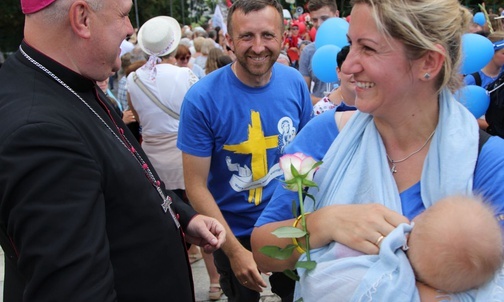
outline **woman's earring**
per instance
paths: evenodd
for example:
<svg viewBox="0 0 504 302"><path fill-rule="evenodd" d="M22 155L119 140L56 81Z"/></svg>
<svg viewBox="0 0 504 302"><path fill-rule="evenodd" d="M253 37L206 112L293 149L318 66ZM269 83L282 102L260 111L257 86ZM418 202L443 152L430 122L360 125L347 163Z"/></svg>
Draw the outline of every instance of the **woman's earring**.
<svg viewBox="0 0 504 302"><path fill-rule="evenodd" d="M424 77L427 81L429 79L431 75L429 73L425 73L424 76Z"/></svg>

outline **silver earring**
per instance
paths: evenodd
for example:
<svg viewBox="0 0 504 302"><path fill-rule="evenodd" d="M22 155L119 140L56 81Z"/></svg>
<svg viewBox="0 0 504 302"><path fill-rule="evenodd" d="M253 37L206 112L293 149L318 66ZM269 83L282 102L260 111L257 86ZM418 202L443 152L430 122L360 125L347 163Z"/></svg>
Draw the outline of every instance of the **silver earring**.
<svg viewBox="0 0 504 302"><path fill-rule="evenodd" d="M429 73L425 73L424 76L425 79L429 79L431 75Z"/></svg>

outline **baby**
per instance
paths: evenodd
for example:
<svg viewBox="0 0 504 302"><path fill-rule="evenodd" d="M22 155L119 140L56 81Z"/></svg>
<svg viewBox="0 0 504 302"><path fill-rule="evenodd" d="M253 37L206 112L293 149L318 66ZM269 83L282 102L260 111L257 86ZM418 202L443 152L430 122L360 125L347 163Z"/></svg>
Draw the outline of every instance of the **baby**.
<svg viewBox="0 0 504 302"><path fill-rule="evenodd" d="M503 265L504 254L502 232L492 209L476 197L458 196L445 197L413 219L414 225L401 224L389 234L381 242L379 255L366 255L338 243L334 243L328 256L321 259L314 270L300 274L300 281L296 296L303 297L304 301L324 301L339 297L343 301L360 301L363 297L372 298L377 301L416 301L418 296L415 284L415 279L432 287L448 293L462 292L475 288L490 280ZM410 246L405 254L406 245Z"/></svg>
<svg viewBox="0 0 504 302"><path fill-rule="evenodd" d="M503 259L503 241L500 227L491 208L475 197L453 196L441 200L413 219L414 226L409 236L407 254L418 281L422 282L434 288L449 292L460 292L478 287L489 280L502 265Z"/></svg>

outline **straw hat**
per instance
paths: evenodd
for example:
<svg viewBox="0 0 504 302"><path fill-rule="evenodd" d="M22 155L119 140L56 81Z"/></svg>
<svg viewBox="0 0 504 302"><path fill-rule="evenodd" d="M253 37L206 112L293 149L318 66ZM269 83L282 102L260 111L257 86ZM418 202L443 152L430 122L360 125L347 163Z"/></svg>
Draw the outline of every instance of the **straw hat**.
<svg viewBox="0 0 504 302"><path fill-rule="evenodd" d="M174 51L178 46L181 36L181 31L179 23L174 18L166 16L158 16L146 21L140 29L138 33L138 44L143 51L149 55L159 57L164 56Z"/></svg>

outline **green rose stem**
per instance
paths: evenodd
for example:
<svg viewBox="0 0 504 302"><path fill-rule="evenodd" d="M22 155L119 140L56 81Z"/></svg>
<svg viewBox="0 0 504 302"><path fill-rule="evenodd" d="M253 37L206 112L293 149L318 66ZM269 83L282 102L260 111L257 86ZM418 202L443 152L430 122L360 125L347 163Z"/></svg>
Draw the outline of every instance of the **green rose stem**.
<svg viewBox="0 0 504 302"><path fill-rule="evenodd" d="M306 224L306 217L304 209L303 196L302 191L303 193L302 187L303 189L302 183L302 179L298 178L297 176L296 181L298 189L298 194L300 205L301 223L303 230L305 233L305 241L307 261L311 261L310 254L309 235Z"/></svg>

